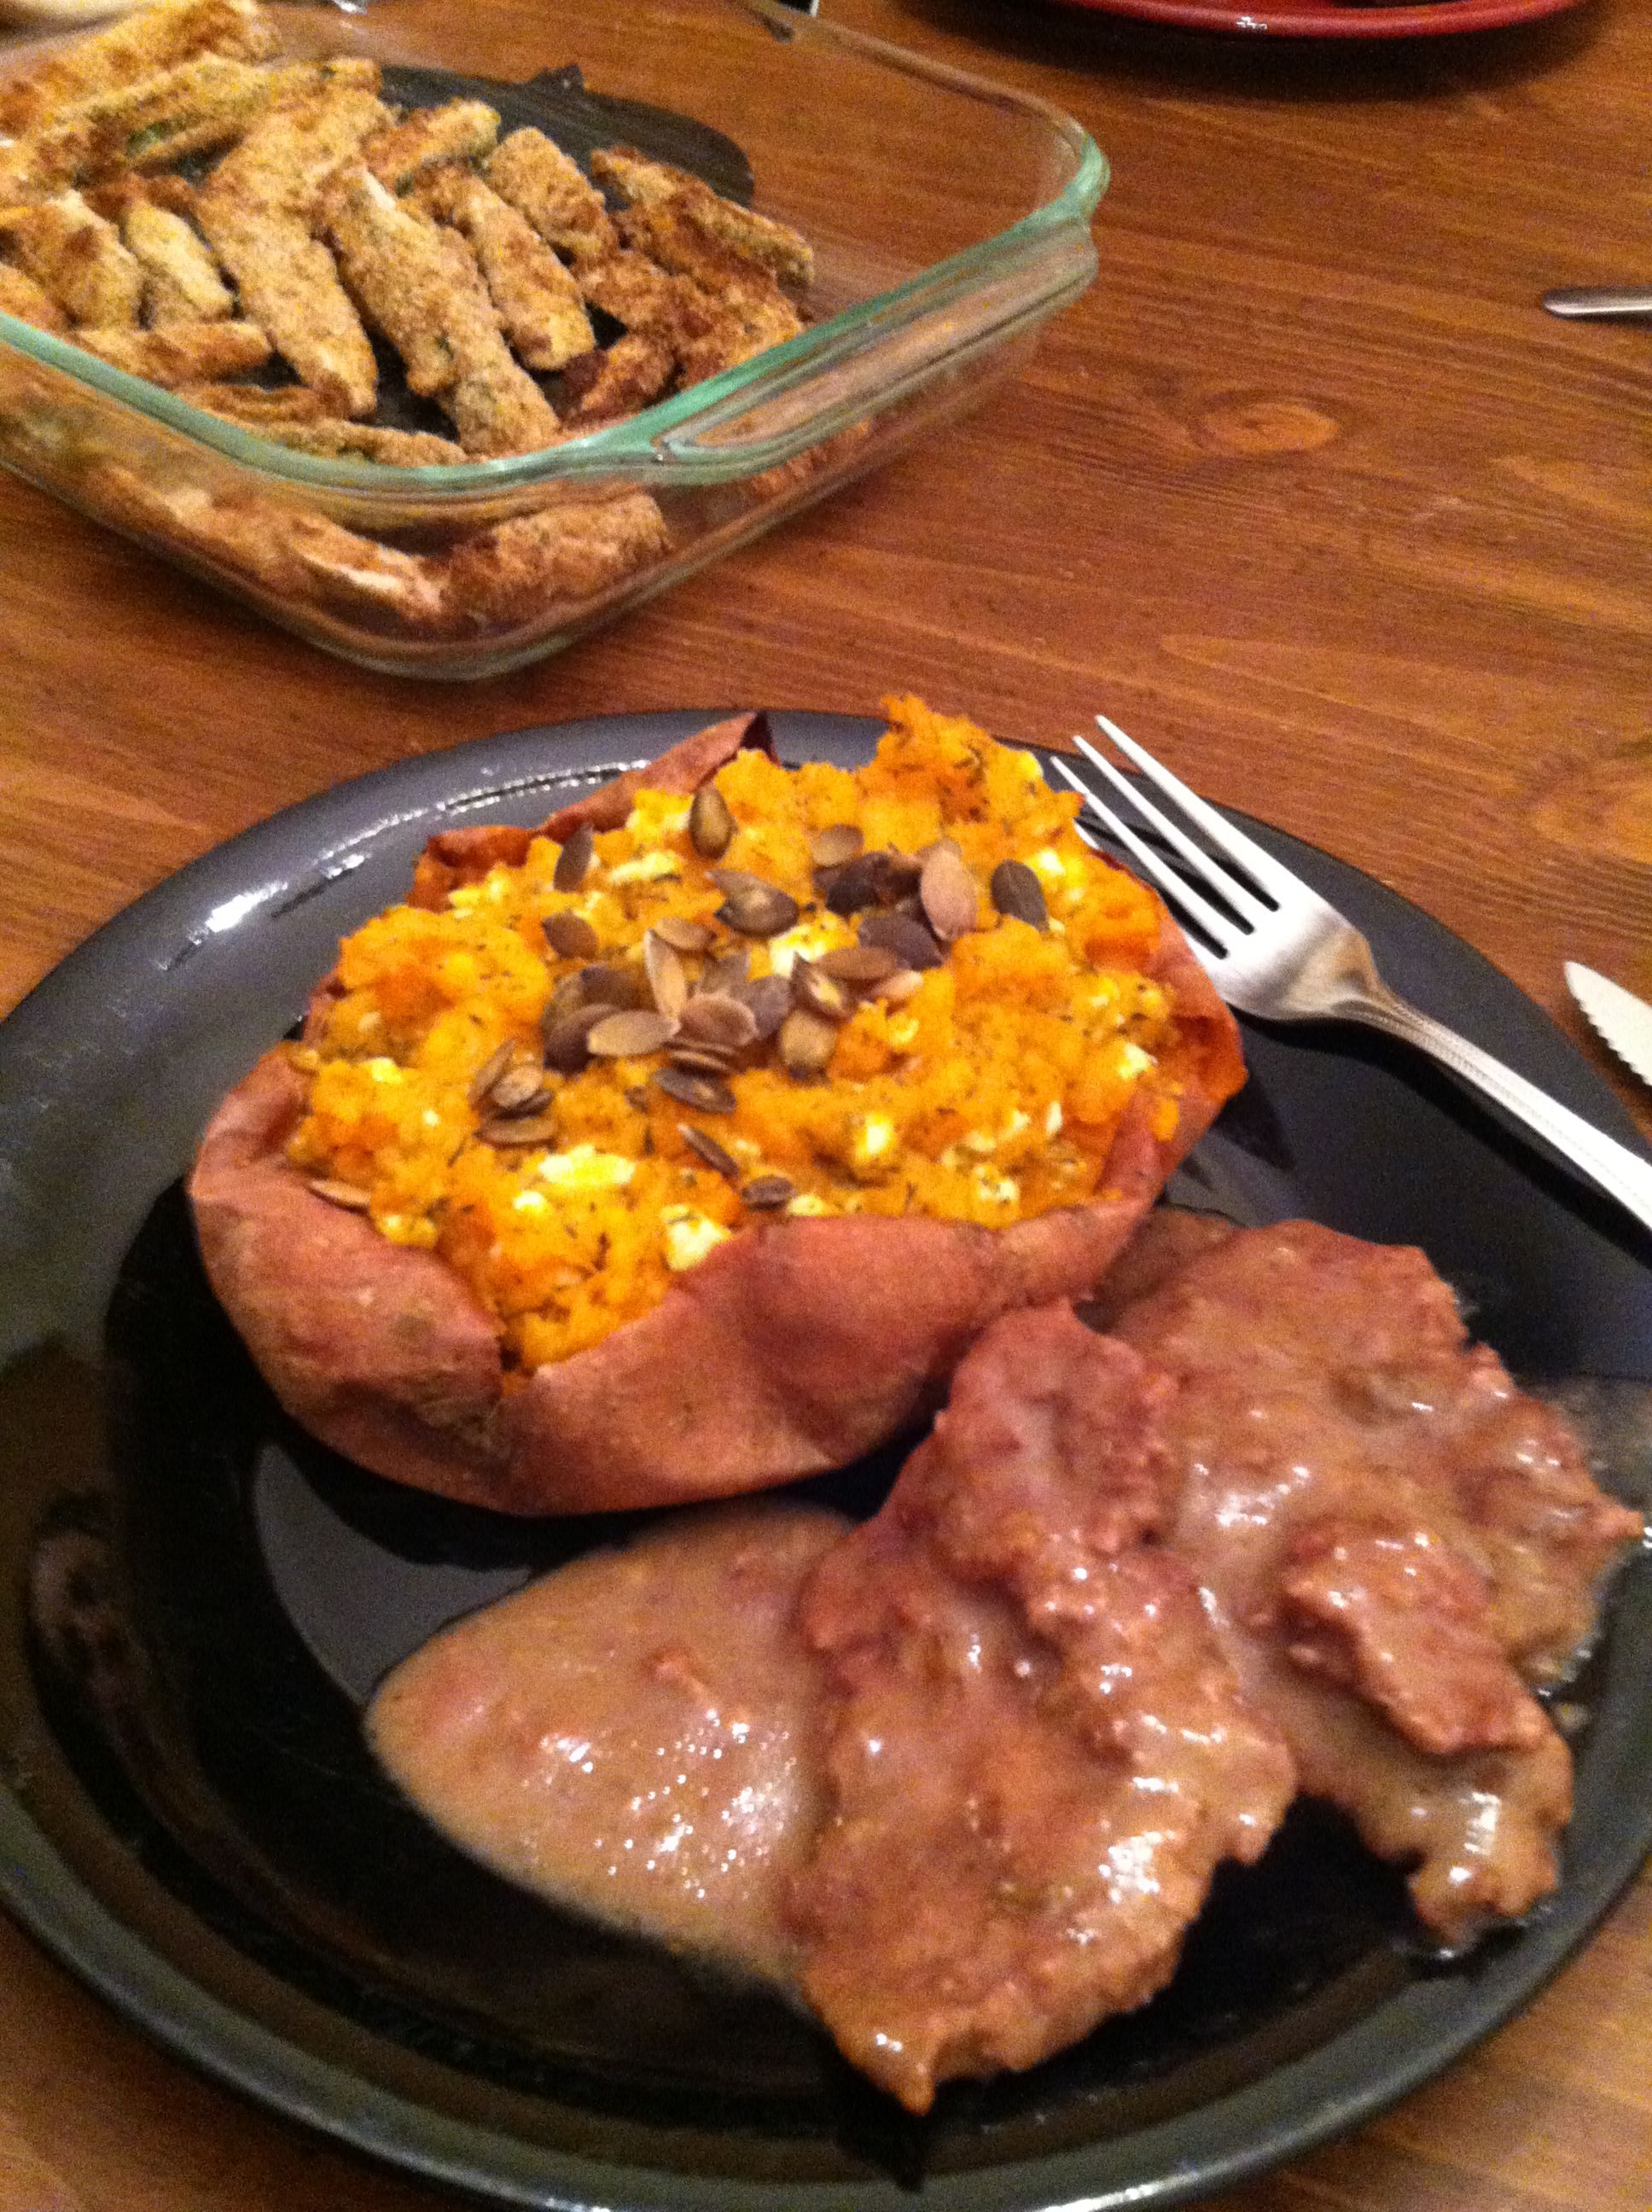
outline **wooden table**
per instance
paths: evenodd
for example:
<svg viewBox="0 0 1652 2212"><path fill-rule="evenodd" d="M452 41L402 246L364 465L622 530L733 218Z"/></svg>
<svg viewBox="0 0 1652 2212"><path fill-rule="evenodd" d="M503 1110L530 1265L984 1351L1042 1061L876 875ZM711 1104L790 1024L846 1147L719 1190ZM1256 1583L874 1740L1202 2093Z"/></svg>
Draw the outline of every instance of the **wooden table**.
<svg viewBox="0 0 1652 2212"><path fill-rule="evenodd" d="M0 487L0 1008L130 899L229 834L339 778L479 734L604 709L744 702L869 711L884 688L912 688L1014 736L1057 740L1102 706L1208 791L1332 849L1426 907L1497 963L1600 1058L1562 994L1568 956L1652 989L1652 329L1560 325L1537 309L1546 287L1652 276L1644 149L1652 13L1637 0L1604 0L1523 29L1471 37L1315 44L1159 33L1124 21L985 0L826 0L830 13L1042 94L1081 118L1115 164L1098 222L1101 282L1049 334L1032 370L971 422L556 660L472 688L423 688L328 660L7 477ZM1519 2021L1381 2122L1224 2203L1401 2212L1643 2212L1652 2199L1652 1885L1643 1879L1591 1948ZM150 2212L433 2212L440 2199L270 2118L156 2052L0 1920L0 2211Z"/></svg>

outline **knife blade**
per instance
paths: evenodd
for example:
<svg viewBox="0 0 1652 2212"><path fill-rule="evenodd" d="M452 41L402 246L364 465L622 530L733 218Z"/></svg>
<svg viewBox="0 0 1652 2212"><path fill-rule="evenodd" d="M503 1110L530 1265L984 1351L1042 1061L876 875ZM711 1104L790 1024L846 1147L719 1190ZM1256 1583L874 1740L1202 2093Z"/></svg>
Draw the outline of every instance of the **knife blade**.
<svg viewBox="0 0 1652 2212"><path fill-rule="evenodd" d="M1600 1036L1643 1081L1652 1087L1652 1006L1622 987L1582 964L1569 962L1564 964L1564 976L1577 1004Z"/></svg>

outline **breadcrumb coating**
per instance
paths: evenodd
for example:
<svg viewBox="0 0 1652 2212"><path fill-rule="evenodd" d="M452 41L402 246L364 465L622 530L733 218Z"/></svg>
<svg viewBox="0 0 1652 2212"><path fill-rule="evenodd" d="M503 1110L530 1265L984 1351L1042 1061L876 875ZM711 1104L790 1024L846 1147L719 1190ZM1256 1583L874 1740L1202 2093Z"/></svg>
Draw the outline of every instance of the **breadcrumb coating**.
<svg viewBox="0 0 1652 2212"><path fill-rule="evenodd" d="M234 296L222 280L212 256L192 226L182 216L142 198L132 203L121 225L122 240L144 270L144 319L151 327L228 319L234 314Z"/></svg>
<svg viewBox="0 0 1652 2212"><path fill-rule="evenodd" d="M0 215L0 235L18 266L44 289L74 322L112 329L137 328L143 295L143 269L122 243L115 227L94 212L77 191L68 191L50 200Z"/></svg>
<svg viewBox="0 0 1652 2212"><path fill-rule="evenodd" d="M535 231L526 217L470 171L451 165L437 169L422 181L413 198L421 209L459 231L471 248L507 339L521 360L531 369L552 373L592 352L597 342L577 283L564 264Z"/></svg>
<svg viewBox="0 0 1652 2212"><path fill-rule="evenodd" d="M174 324L149 331L84 328L76 332L76 342L114 367L167 388L210 379L228 378L261 368L270 360L273 348L259 325L242 319Z"/></svg>

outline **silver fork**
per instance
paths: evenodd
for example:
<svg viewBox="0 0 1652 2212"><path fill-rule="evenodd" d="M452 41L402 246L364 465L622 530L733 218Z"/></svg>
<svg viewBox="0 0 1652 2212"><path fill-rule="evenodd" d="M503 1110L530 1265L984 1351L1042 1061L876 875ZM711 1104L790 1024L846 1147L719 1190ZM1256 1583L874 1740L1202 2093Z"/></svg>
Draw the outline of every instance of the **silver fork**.
<svg viewBox="0 0 1652 2212"><path fill-rule="evenodd" d="M1485 1051L1400 998L1382 980L1368 943L1345 918L1271 854L1236 829L1103 715L1095 719L1108 738L1203 836L1200 842L1081 736L1073 740L1080 753L1130 804L1183 864L1175 867L1058 757L1050 763L1078 793L1085 806L1210 942L1209 949L1190 936L1191 947L1228 1003L1253 1015L1283 1022L1329 1018L1357 1022L1418 1048L1521 1120L1646 1227L1652 1229L1652 1166Z"/></svg>

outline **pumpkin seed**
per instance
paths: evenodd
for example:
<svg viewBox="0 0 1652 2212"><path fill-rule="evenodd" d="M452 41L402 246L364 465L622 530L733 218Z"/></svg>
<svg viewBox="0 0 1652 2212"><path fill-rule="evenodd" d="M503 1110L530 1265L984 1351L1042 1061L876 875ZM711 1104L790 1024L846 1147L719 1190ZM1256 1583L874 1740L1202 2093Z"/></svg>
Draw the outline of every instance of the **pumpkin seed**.
<svg viewBox="0 0 1652 2212"><path fill-rule="evenodd" d="M648 1009L628 1009L609 1013L594 1024L586 1036L587 1048L593 1055L614 1058L644 1056L658 1050L675 1036L677 1024L670 1016Z"/></svg>
<svg viewBox="0 0 1652 2212"><path fill-rule="evenodd" d="M677 951L654 929L648 930L644 939L644 966L655 1006L660 1013L674 1020L682 1012L689 995L689 976Z"/></svg>
<svg viewBox="0 0 1652 2212"><path fill-rule="evenodd" d="M925 915L938 939L949 944L977 927L979 919L979 896L975 878L956 847L944 840L932 848L922 868L919 891Z"/></svg>
<svg viewBox="0 0 1652 2212"><path fill-rule="evenodd" d="M883 854L873 852L856 857L837 870L825 890L825 903L830 911L845 916L878 904L880 884L884 879Z"/></svg>
<svg viewBox="0 0 1652 2212"><path fill-rule="evenodd" d="M858 989L867 989L883 982L899 969L900 963L896 955L886 947L863 943L850 946L836 948L822 956L817 965L821 971Z"/></svg>
<svg viewBox="0 0 1652 2212"><path fill-rule="evenodd" d="M794 1003L836 1024L843 1022L853 1010L849 993L837 979L817 968L812 963L800 957L794 963L792 979Z"/></svg>
<svg viewBox="0 0 1652 2212"><path fill-rule="evenodd" d="M878 945L896 955L902 966L922 971L943 963L944 954L929 929L914 916L898 913L875 914L864 917L858 928L861 944Z"/></svg>
<svg viewBox="0 0 1652 2212"><path fill-rule="evenodd" d="M729 992L745 982L749 970L749 954L746 947L741 946L706 962L695 989L700 993L708 994Z"/></svg>
<svg viewBox="0 0 1652 2212"><path fill-rule="evenodd" d="M989 890L995 908L1001 915L1024 921L1041 932L1048 929L1048 919L1047 903L1041 882L1032 868L1022 861L1008 858L997 865L990 879Z"/></svg>
<svg viewBox="0 0 1652 2212"><path fill-rule="evenodd" d="M786 1176L777 1174L768 1174L756 1178L740 1190L741 1199L747 1206L762 1210L777 1209L785 1206L796 1195L796 1188Z"/></svg>
<svg viewBox="0 0 1652 2212"><path fill-rule="evenodd" d="M697 791L691 804L689 821L689 838L695 850L702 858L717 860L726 849L735 833L736 824L728 806L714 784L707 783Z"/></svg>
<svg viewBox="0 0 1652 2212"><path fill-rule="evenodd" d="M467 1088L467 1099L473 1107L479 1107L493 1089L495 1083L513 1064L517 1055L518 1047L515 1039L507 1039L495 1049L476 1072Z"/></svg>
<svg viewBox="0 0 1652 2212"><path fill-rule="evenodd" d="M780 1025L777 1046L782 1063L794 1080L812 1081L823 1076L835 1048L838 1033L836 1024L803 1007L794 1007Z"/></svg>
<svg viewBox="0 0 1652 2212"><path fill-rule="evenodd" d="M873 995L893 1005L904 1005L915 994L922 981L922 975L912 969L898 969L876 987Z"/></svg>
<svg viewBox="0 0 1652 2212"><path fill-rule="evenodd" d="M483 1123L477 1133L493 1147L505 1149L555 1148L557 1136L556 1125L551 1116L540 1115L536 1116L500 1117Z"/></svg>
<svg viewBox="0 0 1652 2212"><path fill-rule="evenodd" d="M584 1068L590 1057L588 1037L591 1029L611 1012L613 1009L599 1002L570 1009L555 1020L548 1021L543 1031L544 1057L547 1066L561 1074L574 1074Z"/></svg>
<svg viewBox="0 0 1652 2212"><path fill-rule="evenodd" d="M578 973L562 977L556 985L541 1018L542 1030L547 1030L555 1023L585 1002L582 977Z"/></svg>
<svg viewBox="0 0 1652 2212"><path fill-rule="evenodd" d="M371 1194L367 1189L343 1181L331 1178L317 1178L310 1182L309 1188L316 1195L333 1206L344 1210L366 1213L370 1210Z"/></svg>
<svg viewBox="0 0 1652 2212"><path fill-rule="evenodd" d="M706 1164L731 1182L738 1184L740 1170L736 1161L712 1136L693 1126L678 1122L678 1132L685 1142Z"/></svg>
<svg viewBox="0 0 1652 2212"><path fill-rule="evenodd" d="M741 984L736 995L750 1012L755 1024L755 1037L764 1041L777 1034L792 1003L791 986L787 978L771 974Z"/></svg>
<svg viewBox="0 0 1652 2212"><path fill-rule="evenodd" d="M553 886L559 891L569 892L579 890L589 869L593 854L594 831L589 820L580 823L562 847L553 874Z"/></svg>
<svg viewBox="0 0 1652 2212"><path fill-rule="evenodd" d="M544 1070L538 1061L524 1059L504 1071L493 1085L488 1101L495 1112L511 1116L531 1110L539 1103L544 1090Z"/></svg>
<svg viewBox="0 0 1652 2212"><path fill-rule="evenodd" d="M839 823L828 826L815 833L810 839L811 858L817 868L836 869L858 858L865 849L864 834L857 825Z"/></svg>
<svg viewBox="0 0 1652 2212"><path fill-rule="evenodd" d="M599 940L595 928L584 916L565 910L544 917L542 926L545 938L554 951L561 957L589 960L599 950Z"/></svg>
<svg viewBox="0 0 1652 2212"><path fill-rule="evenodd" d="M718 910L717 918L741 935L766 939L793 927L801 912L798 901L780 888L738 871L714 870L714 878L726 892L725 902Z"/></svg>
<svg viewBox="0 0 1652 2212"><path fill-rule="evenodd" d="M724 994L703 994L690 1000L684 1005L679 1025L683 1041L730 1052L742 1051L757 1038L758 1030L755 1012L744 998Z"/></svg>
<svg viewBox="0 0 1652 2212"><path fill-rule="evenodd" d="M677 1102L704 1112L723 1115L733 1114L736 1101L728 1086L714 1077L668 1066L654 1073L652 1080L658 1088Z"/></svg>
<svg viewBox="0 0 1652 2212"><path fill-rule="evenodd" d="M675 951L682 954L696 955L706 951L713 941L713 932L706 923L684 917L667 915L654 924L654 933Z"/></svg>
<svg viewBox="0 0 1652 2212"><path fill-rule="evenodd" d="M683 1043L679 1041L672 1045L668 1053L669 1064L685 1070L723 1076L732 1071L735 1057L726 1051L707 1046Z"/></svg>
<svg viewBox="0 0 1652 2212"><path fill-rule="evenodd" d="M582 998L585 1003L603 1005L614 1009L642 1009L648 994L646 977L637 969L609 963L593 963L579 971Z"/></svg>
<svg viewBox="0 0 1652 2212"><path fill-rule="evenodd" d="M881 848L864 854L835 872L825 890L825 901L830 910L844 915L858 913L872 906L891 906L916 890L921 876L921 864L911 855Z"/></svg>

